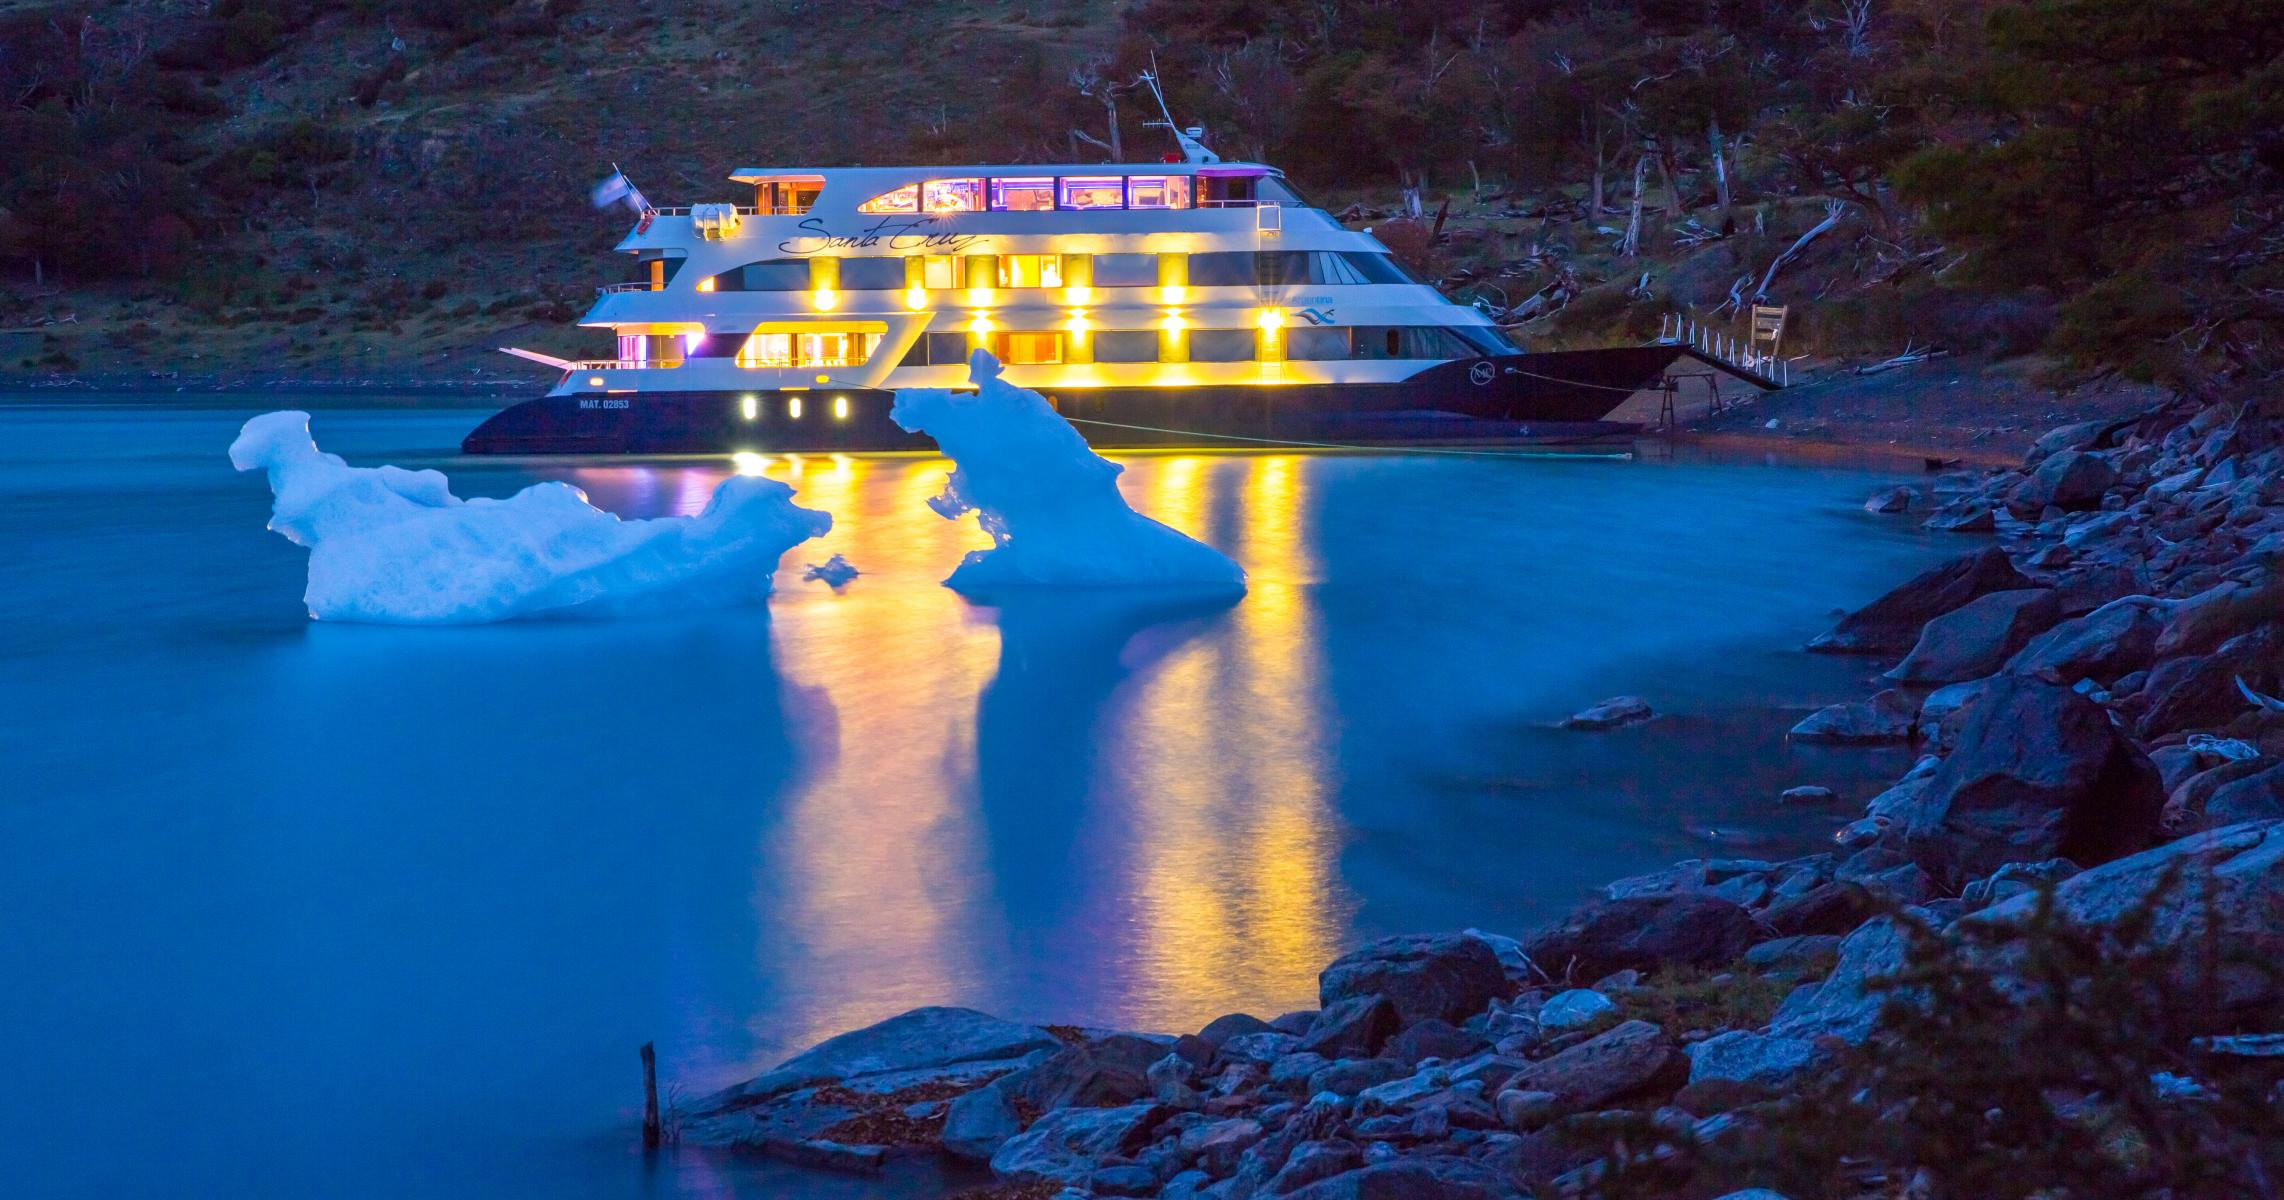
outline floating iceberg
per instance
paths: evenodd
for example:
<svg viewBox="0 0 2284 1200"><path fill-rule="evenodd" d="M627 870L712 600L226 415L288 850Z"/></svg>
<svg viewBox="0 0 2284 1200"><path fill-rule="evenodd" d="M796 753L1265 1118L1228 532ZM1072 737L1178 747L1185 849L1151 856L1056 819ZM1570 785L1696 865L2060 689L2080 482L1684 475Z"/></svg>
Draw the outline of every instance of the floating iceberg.
<svg viewBox="0 0 2284 1200"><path fill-rule="evenodd" d="M313 618L404 624L463 624L536 616L595 615L719 606L759 601L769 595L772 573L785 550L831 529L831 515L795 506L788 484L735 474L721 483L697 516L625 521L588 503L581 490L561 482L538 483L504 499L458 499L440 471L353 467L315 446L305 412L280 411L252 418L229 449L237 470L265 469L275 497L270 528L310 550L305 602Z"/></svg>
<svg viewBox="0 0 2284 1200"><path fill-rule="evenodd" d="M1036 393L1002 381L1000 363L980 349L969 360L974 393L934 389L899 389L890 416L902 429L930 435L955 464L944 491L928 504L948 520L973 511L995 547L970 553L945 583L970 594L1024 586L1159 586L1243 592L1246 574L1238 564L1218 551L1128 507L1115 482L1122 468L1096 455L1076 430Z"/></svg>

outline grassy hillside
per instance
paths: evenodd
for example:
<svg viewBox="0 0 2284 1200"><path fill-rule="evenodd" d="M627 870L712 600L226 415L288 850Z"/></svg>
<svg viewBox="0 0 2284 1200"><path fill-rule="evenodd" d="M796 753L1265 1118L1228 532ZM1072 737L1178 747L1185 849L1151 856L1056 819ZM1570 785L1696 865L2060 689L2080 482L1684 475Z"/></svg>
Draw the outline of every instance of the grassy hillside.
<svg viewBox="0 0 2284 1200"><path fill-rule="evenodd" d="M2200 388L2268 374L2284 346L2284 0L1406 0L1039 0L966 4L701 0L660 7L551 0L0 0L0 330L0 371L31 374L230 370L270 378L527 374L488 351L502 341L579 354L599 343L566 323L624 266L607 253L624 220L586 207L585 187L617 161L659 203L736 199L723 174L741 165L1094 159L1079 137L1108 138L1107 89L1129 160L1156 154L1135 75L1156 62L1179 117L1205 122L1224 153L1277 161L1308 191L1468 298L1510 313L1533 343L1561 346L1641 337L1668 311L1731 323L1755 299L1792 307L1791 353L1888 356L1911 344L2005 357L2038 352L2075 377L2110 371ZM1390 218L1405 192L1422 216Z"/></svg>
<svg viewBox="0 0 2284 1200"><path fill-rule="evenodd" d="M488 348L507 338L541 348L594 353L594 336L563 324L626 265L607 251L627 222L588 207L586 189L617 161L657 203L742 199L724 176L739 165L1059 158L1070 154L1064 98L1092 110L1065 82L1071 65L1102 52L1116 35L1115 6L1102 0L958 4L693 1L667 6L514 3L469 26L422 21L416 5L314 4L276 26L254 19L293 5L216 5L211 16L170 5L12 2L0 10L0 74L12 94L39 87L60 56L90 65L20 111L11 150L28 158L60 140L52 130L24 130L26 112L79 131L72 153L81 163L140 158L170 182L119 187L103 223L159 243L90 256L63 231L43 254L32 235L113 183L97 165L91 184L0 205L14 234L0 308L0 372L211 372L217 362L242 375L351 378L389 373L448 379L478 368L528 376ZM150 128L120 131L120 115L142 112Z"/></svg>

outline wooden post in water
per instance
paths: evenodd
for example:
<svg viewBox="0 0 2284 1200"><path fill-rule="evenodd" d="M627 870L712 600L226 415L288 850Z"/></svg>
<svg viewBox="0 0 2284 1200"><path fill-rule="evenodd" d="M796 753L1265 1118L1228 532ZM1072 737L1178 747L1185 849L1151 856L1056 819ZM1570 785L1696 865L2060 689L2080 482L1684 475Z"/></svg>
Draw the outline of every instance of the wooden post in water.
<svg viewBox="0 0 2284 1200"><path fill-rule="evenodd" d="M654 1151L660 1147L662 1139L660 1114L657 1093L654 1044L646 1042L639 1051L643 1067L645 1104L642 1133L644 1149Z"/></svg>

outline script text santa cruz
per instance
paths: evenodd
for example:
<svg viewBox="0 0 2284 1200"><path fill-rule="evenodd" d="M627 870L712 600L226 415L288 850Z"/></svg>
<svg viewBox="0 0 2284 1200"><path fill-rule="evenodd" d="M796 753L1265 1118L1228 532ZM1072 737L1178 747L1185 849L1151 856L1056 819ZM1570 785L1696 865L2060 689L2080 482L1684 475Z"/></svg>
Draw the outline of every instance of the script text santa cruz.
<svg viewBox="0 0 2284 1200"><path fill-rule="evenodd" d="M834 234L820 218L803 219L797 226L805 235L781 241L778 246L780 252L792 255L808 255L828 252L882 249L893 252L931 251L946 254L958 254L982 239L982 235L930 230L937 220L933 215L914 218L884 217L873 226L855 234L846 235Z"/></svg>

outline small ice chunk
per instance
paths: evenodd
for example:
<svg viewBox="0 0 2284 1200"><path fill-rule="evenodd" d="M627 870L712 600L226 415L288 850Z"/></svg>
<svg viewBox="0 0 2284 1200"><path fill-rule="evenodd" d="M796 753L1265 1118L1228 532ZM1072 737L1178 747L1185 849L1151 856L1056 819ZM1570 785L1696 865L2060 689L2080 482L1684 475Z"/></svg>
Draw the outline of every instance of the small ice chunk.
<svg viewBox="0 0 2284 1200"><path fill-rule="evenodd" d="M998 361L980 349L969 360L974 393L934 389L899 389L890 416L901 428L930 435L955 464L943 492L928 503L940 515L953 520L972 510L995 547L970 553L945 583L958 591L973 593L1028 586L1163 586L1243 592L1244 570L1221 552L1131 509L1115 485L1122 468L1096 455L1072 425L1035 392L1002 381Z"/></svg>
<svg viewBox="0 0 2284 1200"><path fill-rule="evenodd" d="M841 554L835 553L823 564L809 564L802 577L808 581L820 581L838 590L860 575L860 571Z"/></svg>
<svg viewBox="0 0 2284 1200"><path fill-rule="evenodd" d="M831 529L831 515L793 505L791 488L782 482L737 474L725 480L697 516L625 521L590 504L582 491L562 482L538 483L504 499L460 499L440 471L353 467L315 446L304 411L280 411L249 419L229 451L237 470L265 469L275 497L270 528L310 551L305 601L312 618L402 624L467 624L545 615L597 615L755 603L769 595L772 573L785 550Z"/></svg>

